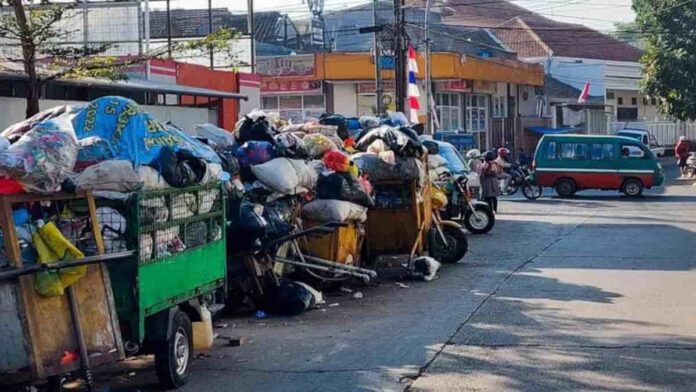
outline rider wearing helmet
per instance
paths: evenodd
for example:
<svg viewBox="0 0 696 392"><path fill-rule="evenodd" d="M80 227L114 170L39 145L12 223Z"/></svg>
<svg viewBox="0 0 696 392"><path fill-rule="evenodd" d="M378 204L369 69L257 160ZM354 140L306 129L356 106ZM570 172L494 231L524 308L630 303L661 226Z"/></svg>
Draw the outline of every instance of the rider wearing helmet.
<svg viewBox="0 0 696 392"><path fill-rule="evenodd" d="M490 207L495 213L497 210L497 198L500 193L498 178L499 172L500 170L496 162L497 154L495 150L489 150L484 155L485 163L481 164L481 168L480 175L482 191L482 198Z"/></svg>
<svg viewBox="0 0 696 392"><path fill-rule="evenodd" d="M498 156L496 162L501 169L501 173L498 177L504 180L503 189L507 188L512 178L511 174L508 173L511 167L511 165L508 160L510 154L510 150L504 147L502 147L497 150Z"/></svg>

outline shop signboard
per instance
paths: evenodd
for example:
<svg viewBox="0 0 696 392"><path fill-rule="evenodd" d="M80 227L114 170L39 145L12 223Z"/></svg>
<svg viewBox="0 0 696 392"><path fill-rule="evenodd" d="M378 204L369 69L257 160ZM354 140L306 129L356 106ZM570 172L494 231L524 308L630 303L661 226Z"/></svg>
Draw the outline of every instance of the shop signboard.
<svg viewBox="0 0 696 392"><path fill-rule="evenodd" d="M267 57L259 57L257 60L256 73L262 76L313 76L315 71L314 62L314 55L308 55L279 56Z"/></svg>
<svg viewBox="0 0 696 392"><path fill-rule="evenodd" d="M274 80L269 81L261 81L261 93L322 93L322 82L319 80L306 80L296 81Z"/></svg>
<svg viewBox="0 0 696 392"><path fill-rule="evenodd" d="M472 92L472 85L471 81L462 79L460 80L451 80L441 81L436 83L436 87L438 91L447 92L445 91L456 92L463 92L468 93Z"/></svg>
<svg viewBox="0 0 696 392"><path fill-rule="evenodd" d="M496 94L497 90L497 84L496 82L488 81L483 81L477 80L475 81L474 82L474 92L477 93L492 94Z"/></svg>
<svg viewBox="0 0 696 392"><path fill-rule="evenodd" d="M376 94L376 82L359 82L357 85L357 90L358 94ZM382 81L382 89L384 92L391 91L395 91L395 85L393 81Z"/></svg>

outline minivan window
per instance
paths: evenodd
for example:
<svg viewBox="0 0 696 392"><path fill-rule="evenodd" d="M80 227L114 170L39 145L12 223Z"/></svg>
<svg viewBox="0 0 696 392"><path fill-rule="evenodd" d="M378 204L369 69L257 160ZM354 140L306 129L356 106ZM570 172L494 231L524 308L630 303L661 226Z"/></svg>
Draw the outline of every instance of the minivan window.
<svg viewBox="0 0 696 392"><path fill-rule="evenodd" d="M628 144L623 144L621 147L621 154L622 158L636 159L640 159L645 157L645 152L640 146Z"/></svg>
<svg viewBox="0 0 696 392"><path fill-rule="evenodd" d="M561 159L583 160L587 159L587 144L581 143L561 143Z"/></svg>
<svg viewBox="0 0 696 392"><path fill-rule="evenodd" d="M593 143L591 150L591 160L612 160L613 157L614 145L610 143Z"/></svg>
<svg viewBox="0 0 696 392"><path fill-rule="evenodd" d="M547 143L545 151L544 158L548 160L552 160L556 159L556 142L551 141Z"/></svg>

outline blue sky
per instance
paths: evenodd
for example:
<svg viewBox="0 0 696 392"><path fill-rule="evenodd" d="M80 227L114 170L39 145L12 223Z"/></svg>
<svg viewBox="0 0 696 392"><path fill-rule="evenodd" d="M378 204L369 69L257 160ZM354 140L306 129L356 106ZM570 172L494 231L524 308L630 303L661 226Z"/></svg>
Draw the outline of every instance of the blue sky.
<svg viewBox="0 0 696 392"><path fill-rule="evenodd" d="M633 20L634 14L631 8L631 0L513 0L514 3L553 19L565 22L583 24L601 31L608 31L613 29L613 22L624 22ZM254 0L256 10L276 10L288 13L294 16L299 16L308 14L307 0ZM327 10L334 9L339 9L369 2L369 0L325 0L325 6ZM233 0L232 11L246 12L246 0ZM229 6L228 1L213 0L213 6Z"/></svg>

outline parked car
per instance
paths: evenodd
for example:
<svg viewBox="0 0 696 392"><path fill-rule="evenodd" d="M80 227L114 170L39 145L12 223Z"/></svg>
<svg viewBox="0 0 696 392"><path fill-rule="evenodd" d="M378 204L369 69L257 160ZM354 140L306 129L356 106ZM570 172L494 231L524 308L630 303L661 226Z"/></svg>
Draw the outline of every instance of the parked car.
<svg viewBox="0 0 696 392"><path fill-rule="evenodd" d="M616 132L617 136L629 137L641 141L641 143L651 150L656 157L660 157L665 155L666 147L659 145L656 138L648 131L643 129L631 128L625 128Z"/></svg>
<svg viewBox="0 0 696 392"><path fill-rule="evenodd" d="M541 186L554 187L559 196L568 197L583 189L619 190L626 195L633 197L640 196L645 188L661 185L664 179L664 170L652 152L640 141L633 138L617 136L571 135L544 135L538 143L532 166L532 180Z"/></svg>

